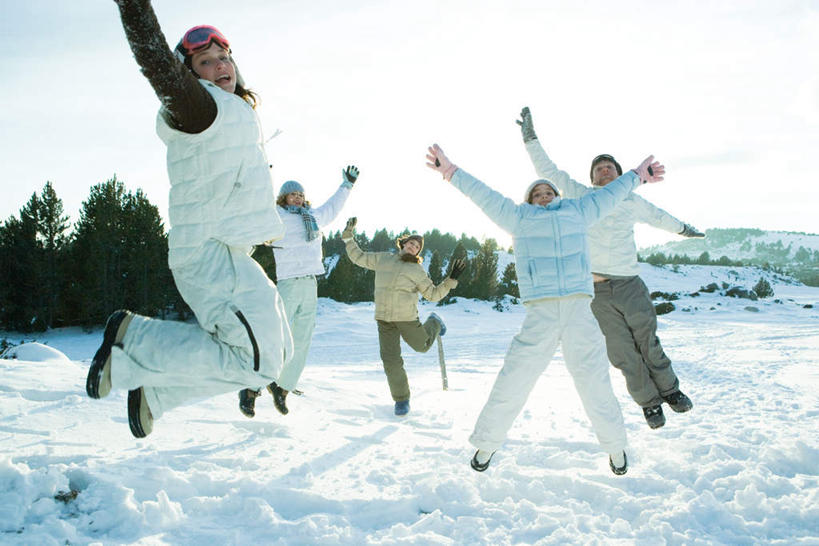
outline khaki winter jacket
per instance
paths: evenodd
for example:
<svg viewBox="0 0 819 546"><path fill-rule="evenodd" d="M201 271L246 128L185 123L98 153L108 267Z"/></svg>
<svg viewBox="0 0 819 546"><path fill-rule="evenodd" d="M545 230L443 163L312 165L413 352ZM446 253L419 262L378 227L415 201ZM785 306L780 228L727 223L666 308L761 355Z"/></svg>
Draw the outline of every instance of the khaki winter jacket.
<svg viewBox="0 0 819 546"><path fill-rule="evenodd" d="M417 304L419 292L428 301L439 301L457 286L457 281L448 277L440 284L436 286L426 273L420 264L402 261L396 252L365 252L360 249L354 239L346 239L346 250L351 261L357 265L375 271L375 320L393 322L417 320L418 316Z"/></svg>

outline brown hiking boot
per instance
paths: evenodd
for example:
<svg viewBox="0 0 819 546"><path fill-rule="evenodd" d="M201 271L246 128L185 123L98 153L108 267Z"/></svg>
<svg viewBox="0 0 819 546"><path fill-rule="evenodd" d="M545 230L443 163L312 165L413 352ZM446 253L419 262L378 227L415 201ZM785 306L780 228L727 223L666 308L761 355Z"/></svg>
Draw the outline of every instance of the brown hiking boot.
<svg viewBox="0 0 819 546"><path fill-rule="evenodd" d="M267 389L273 397L275 407L282 415L286 415L289 411L286 405L286 398L288 391L284 390L274 382L267 385Z"/></svg>
<svg viewBox="0 0 819 546"><path fill-rule="evenodd" d="M253 418L255 415L255 399L261 395L260 390L246 389L242 389L239 393L239 408L242 414L249 418Z"/></svg>

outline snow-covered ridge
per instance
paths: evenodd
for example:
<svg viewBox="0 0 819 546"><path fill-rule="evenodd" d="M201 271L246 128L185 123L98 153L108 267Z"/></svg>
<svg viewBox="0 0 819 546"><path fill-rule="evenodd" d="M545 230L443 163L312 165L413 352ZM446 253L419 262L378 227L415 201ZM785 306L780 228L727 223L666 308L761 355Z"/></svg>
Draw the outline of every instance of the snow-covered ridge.
<svg viewBox="0 0 819 546"><path fill-rule="evenodd" d="M732 260L740 260L744 262L756 264L787 265L794 262L806 264L811 263L819 263L819 235L813 234L779 231L768 231L756 229L707 229L705 239L688 239L669 242L662 245L656 245L640 249L640 254L644 257L656 252L671 255L676 254L696 258L704 252L708 252L712 260L725 256Z"/></svg>

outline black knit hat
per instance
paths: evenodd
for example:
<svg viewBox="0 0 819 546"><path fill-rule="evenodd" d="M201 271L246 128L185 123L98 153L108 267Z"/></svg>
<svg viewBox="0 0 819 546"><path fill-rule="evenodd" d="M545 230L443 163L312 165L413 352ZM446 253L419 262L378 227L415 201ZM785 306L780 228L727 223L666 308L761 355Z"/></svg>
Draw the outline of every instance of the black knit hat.
<svg viewBox="0 0 819 546"><path fill-rule="evenodd" d="M608 154L602 154L597 156L592 160L590 172L590 178L593 182L593 175L594 169L597 164L605 161L613 163L619 176L623 173L622 169L620 165L614 158L614 157Z"/></svg>

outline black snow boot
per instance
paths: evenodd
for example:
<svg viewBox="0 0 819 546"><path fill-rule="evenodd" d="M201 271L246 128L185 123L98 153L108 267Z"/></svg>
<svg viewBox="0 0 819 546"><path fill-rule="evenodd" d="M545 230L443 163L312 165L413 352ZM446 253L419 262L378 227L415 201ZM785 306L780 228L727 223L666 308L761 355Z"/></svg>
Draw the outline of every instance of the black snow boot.
<svg viewBox="0 0 819 546"><path fill-rule="evenodd" d="M267 385L267 389L273 397L275 407L282 415L286 415L289 411L286 405L286 398L288 391L284 390L274 382Z"/></svg>
<svg viewBox="0 0 819 546"><path fill-rule="evenodd" d="M628 467L628 462L626 454L624 450L622 453L623 457L623 462L622 466L615 466L615 465L610 454L609 459L609 465L612 472L616 475L623 475L627 473Z"/></svg>
<svg viewBox="0 0 819 546"><path fill-rule="evenodd" d="M655 429L662 427L666 422L661 405L652 406L643 408L645 418L650 428Z"/></svg>
<svg viewBox="0 0 819 546"><path fill-rule="evenodd" d="M260 390L244 389L239 392L239 408L242 414L249 418L253 418L255 415L255 399L261 395Z"/></svg>
<svg viewBox="0 0 819 546"><path fill-rule="evenodd" d="M666 403L670 406L672 410L678 413L683 413L688 411L693 408L693 404L689 397L687 396L679 390L677 390L668 395L663 397Z"/></svg>
<svg viewBox="0 0 819 546"><path fill-rule="evenodd" d="M481 450L477 450L473 456L470 462L471 467L478 472L482 472L486 470L489 466L494 452L490 453L488 458L483 462L479 462L479 453L485 458L485 452L482 453Z"/></svg>
<svg viewBox="0 0 819 546"><path fill-rule="evenodd" d="M129 425L133 436L137 438L143 438L152 432L153 422L153 418L144 393L144 389L141 387L134 390L130 390L128 394L128 411Z"/></svg>
<svg viewBox="0 0 819 546"><path fill-rule="evenodd" d="M93 357L86 381L86 390L89 397L97 399L107 396L111 390L111 351L113 346L121 344L128 326L134 315L130 312L125 310L117 310L108 317L103 335L103 342Z"/></svg>

